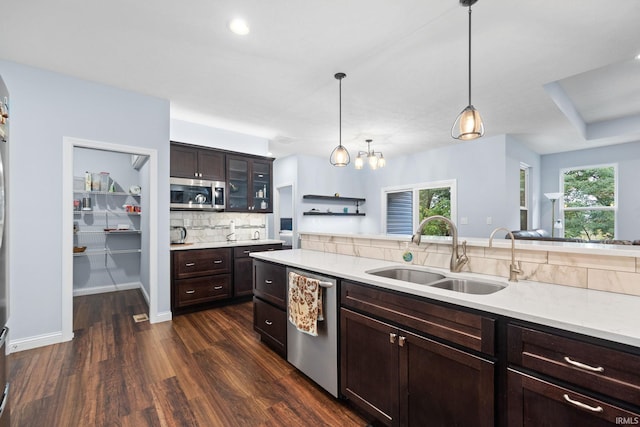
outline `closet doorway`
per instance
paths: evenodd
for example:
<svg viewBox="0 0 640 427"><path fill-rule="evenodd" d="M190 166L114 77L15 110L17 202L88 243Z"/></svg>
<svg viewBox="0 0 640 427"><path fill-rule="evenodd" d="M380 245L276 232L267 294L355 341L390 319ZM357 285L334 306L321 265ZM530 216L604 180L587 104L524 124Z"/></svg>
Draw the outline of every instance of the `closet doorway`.
<svg viewBox="0 0 640 427"><path fill-rule="evenodd" d="M157 311L157 233L150 231L157 229L157 209L150 208L157 206L157 150L92 141L65 138L63 144L63 257L62 342L73 338L74 297L118 291L140 290L148 307L146 315L151 319L155 318Z"/></svg>

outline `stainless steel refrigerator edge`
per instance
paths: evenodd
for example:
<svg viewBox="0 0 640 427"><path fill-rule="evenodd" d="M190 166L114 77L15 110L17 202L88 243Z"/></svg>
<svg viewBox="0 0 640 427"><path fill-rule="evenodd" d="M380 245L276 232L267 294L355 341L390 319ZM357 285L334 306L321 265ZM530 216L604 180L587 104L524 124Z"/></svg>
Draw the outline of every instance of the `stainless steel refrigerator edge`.
<svg viewBox="0 0 640 427"><path fill-rule="evenodd" d="M0 334L0 389L2 393L0 404L0 427L6 427L10 425L9 418L9 389L6 353L6 345L8 334L8 328L6 327L8 307L8 250L7 233L8 227L6 219L6 210L8 197L5 178L8 174L9 118L9 93L0 75L0 101L1 105L0 112L0 144L0 327L2 327Z"/></svg>

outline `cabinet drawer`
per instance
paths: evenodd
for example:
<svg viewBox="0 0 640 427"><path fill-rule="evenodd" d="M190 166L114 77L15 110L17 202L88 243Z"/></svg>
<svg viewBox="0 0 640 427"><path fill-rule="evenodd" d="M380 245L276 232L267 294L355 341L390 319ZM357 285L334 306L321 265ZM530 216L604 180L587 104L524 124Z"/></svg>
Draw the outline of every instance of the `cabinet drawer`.
<svg viewBox="0 0 640 427"><path fill-rule="evenodd" d="M231 276L228 274L220 274L222 275L208 276L188 279L176 280L175 295L175 300L178 307L180 307L227 298L231 296Z"/></svg>
<svg viewBox="0 0 640 427"><path fill-rule="evenodd" d="M595 427L638 424L640 414L623 409L594 398L537 378L509 369L508 374L508 425L513 427L528 426L568 426Z"/></svg>
<svg viewBox="0 0 640 427"><path fill-rule="evenodd" d="M350 282L342 281L341 305L363 311L390 320L424 333L444 339L471 349L494 355L495 351L494 339L495 331L495 320L489 317L445 307L428 302L422 299L414 298Z"/></svg>
<svg viewBox="0 0 640 427"><path fill-rule="evenodd" d="M253 267L254 272L253 283L254 295L270 302L281 308L285 308L285 303L287 284L286 269L284 266L266 263L260 261L254 260Z"/></svg>
<svg viewBox="0 0 640 427"><path fill-rule="evenodd" d="M254 252L269 251L278 250L282 249L282 244L268 244L264 245L257 245L237 247L234 248L234 258L249 257L250 253Z"/></svg>
<svg viewBox="0 0 640 427"><path fill-rule="evenodd" d="M640 407L640 356L582 341L515 325L508 325L508 358L509 362L574 384L636 405Z"/></svg>
<svg viewBox="0 0 640 427"><path fill-rule="evenodd" d="M274 306L257 298L254 298L254 329L261 334L262 340L268 344L285 358L286 352L287 320L285 311Z"/></svg>
<svg viewBox="0 0 640 427"><path fill-rule="evenodd" d="M225 248L223 249L209 249L178 251L174 251L174 277L179 279L223 273L227 273L231 272L231 248Z"/></svg>

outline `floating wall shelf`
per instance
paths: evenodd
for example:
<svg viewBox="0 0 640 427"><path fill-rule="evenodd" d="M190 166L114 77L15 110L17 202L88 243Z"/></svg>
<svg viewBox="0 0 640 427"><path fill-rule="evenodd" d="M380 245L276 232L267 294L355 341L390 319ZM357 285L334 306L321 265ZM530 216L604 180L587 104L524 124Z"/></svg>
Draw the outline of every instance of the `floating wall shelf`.
<svg viewBox="0 0 640 427"><path fill-rule="evenodd" d="M324 212L315 210L311 211L303 212L303 215L332 216L365 216L365 213L359 212L360 204L365 202L367 200L364 198L344 197L338 196L313 195L303 195L303 200L315 200L327 202L336 202L341 203L348 202L355 203L356 209L356 213L346 212Z"/></svg>

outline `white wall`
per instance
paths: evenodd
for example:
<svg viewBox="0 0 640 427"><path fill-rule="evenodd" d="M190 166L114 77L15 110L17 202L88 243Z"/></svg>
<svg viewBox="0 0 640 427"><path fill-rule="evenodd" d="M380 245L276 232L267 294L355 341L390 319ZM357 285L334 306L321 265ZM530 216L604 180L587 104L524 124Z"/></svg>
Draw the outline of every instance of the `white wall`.
<svg viewBox="0 0 640 427"><path fill-rule="evenodd" d="M159 195L157 205L149 208L158 210L158 229L150 231L158 235L158 313L170 312L169 245L168 181L169 169L169 105L168 101L110 87L6 61L0 60L0 72L11 93L11 188L12 201L9 207L12 220L11 259L10 270L11 342L50 337L53 342L61 331L62 255L60 249L62 239L72 237L62 235L62 158L63 136L158 150L158 175Z"/></svg>

